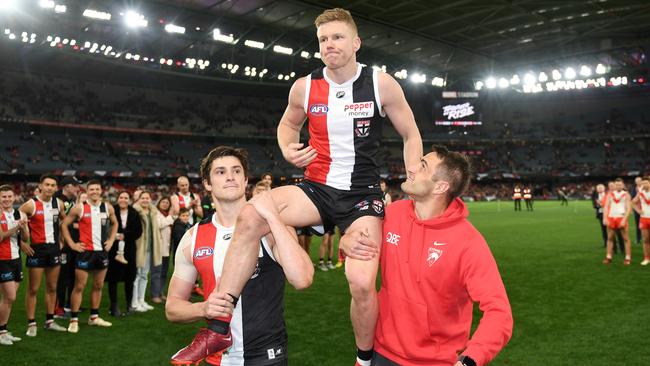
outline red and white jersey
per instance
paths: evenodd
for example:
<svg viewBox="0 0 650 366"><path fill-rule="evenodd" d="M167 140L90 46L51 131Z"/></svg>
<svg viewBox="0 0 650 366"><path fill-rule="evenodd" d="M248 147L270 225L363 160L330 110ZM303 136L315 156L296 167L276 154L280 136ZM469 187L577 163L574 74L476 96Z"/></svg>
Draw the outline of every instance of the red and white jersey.
<svg viewBox="0 0 650 366"><path fill-rule="evenodd" d="M522 198L521 189L519 188L514 188L513 199L520 199Z"/></svg>
<svg viewBox="0 0 650 366"><path fill-rule="evenodd" d="M639 189L638 194L640 199L641 207L642 210L641 217L646 218L650 218L650 191L640 190Z"/></svg>
<svg viewBox="0 0 650 366"><path fill-rule="evenodd" d="M11 260L19 258L19 247L20 241L18 232L17 233L6 238L0 242L0 260ZM20 211L16 210L13 210L9 212L3 212L0 216L0 226L3 232L5 232L17 226L20 219Z"/></svg>
<svg viewBox="0 0 650 366"><path fill-rule="evenodd" d="M532 198L532 194L530 189L524 189L523 192L523 198L526 200L530 200Z"/></svg>
<svg viewBox="0 0 650 366"><path fill-rule="evenodd" d="M628 193L625 191L614 191L610 193L611 200L610 198L609 211L608 216L613 218L618 217L623 217L626 212L626 204L625 199Z"/></svg>
<svg viewBox="0 0 650 366"><path fill-rule="evenodd" d="M194 212L192 208L191 207L191 203L195 198L194 193L190 192L186 195L184 195L177 191L176 195L178 199L179 203L179 208L189 208L190 210L190 224L194 225Z"/></svg>
<svg viewBox="0 0 650 366"><path fill-rule="evenodd" d="M108 239L109 217L109 213L104 202L102 202L98 205L94 206L86 202L80 205L81 209L78 222L79 224L79 239L84 245L84 249L87 251L103 251L103 243Z"/></svg>
<svg viewBox="0 0 650 366"><path fill-rule="evenodd" d="M318 69L306 77L306 86L304 108L307 115L310 139L308 144L317 151L317 156L307 167L305 174L306 179L341 190L349 190L355 188L366 188L378 186L379 178L379 170L377 159L385 114L383 111L379 94L377 70L358 64L357 74L344 84L338 84L327 77L327 68Z"/></svg>
<svg viewBox="0 0 650 366"><path fill-rule="evenodd" d="M255 271L243 290L233 313L231 324L233 344L229 351L223 354L219 363L210 363L225 366L243 366L249 355L257 357L267 352L270 346L286 343L286 331L283 315L283 297L286 278L280 265L276 263L266 239L262 239L259 248L258 260ZM182 254L187 243L184 236L178 249L174 275L182 279L186 278L193 282L196 274L201 276L205 300L216 287L216 278L221 276L224 261L235 227L224 227L217 222L215 214L208 220L204 220L195 226L191 234L190 249L192 256L192 264L186 263L186 256Z"/></svg>
<svg viewBox="0 0 650 366"><path fill-rule="evenodd" d="M29 219L29 226L31 237L31 245L48 244L58 244L59 240L59 203L57 199L53 198L50 201L46 202L39 200L36 196L31 200L34 206L34 213Z"/></svg>

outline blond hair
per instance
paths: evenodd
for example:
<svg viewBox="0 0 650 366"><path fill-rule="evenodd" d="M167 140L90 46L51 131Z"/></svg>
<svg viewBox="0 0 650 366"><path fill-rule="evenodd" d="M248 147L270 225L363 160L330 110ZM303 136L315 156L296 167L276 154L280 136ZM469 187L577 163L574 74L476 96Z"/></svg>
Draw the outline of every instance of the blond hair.
<svg viewBox="0 0 650 366"><path fill-rule="evenodd" d="M347 10L340 8L336 8L332 9L327 9L316 18L314 23L317 29L323 24L335 21L340 21L346 23L351 26L351 27L355 33L358 33L357 27L355 22L350 12Z"/></svg>

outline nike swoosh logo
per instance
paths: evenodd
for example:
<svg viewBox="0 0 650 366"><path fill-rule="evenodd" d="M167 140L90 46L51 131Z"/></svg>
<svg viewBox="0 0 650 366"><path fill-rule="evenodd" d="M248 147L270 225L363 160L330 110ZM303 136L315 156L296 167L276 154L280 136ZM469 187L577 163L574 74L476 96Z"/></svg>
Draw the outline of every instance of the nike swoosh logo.
<svg viewBox="0 0 650 366"><path fill-rule="evenodd" d="M443 246L447 244L445 243L439 243L436 241L432 244L435 246Z"/></svg>

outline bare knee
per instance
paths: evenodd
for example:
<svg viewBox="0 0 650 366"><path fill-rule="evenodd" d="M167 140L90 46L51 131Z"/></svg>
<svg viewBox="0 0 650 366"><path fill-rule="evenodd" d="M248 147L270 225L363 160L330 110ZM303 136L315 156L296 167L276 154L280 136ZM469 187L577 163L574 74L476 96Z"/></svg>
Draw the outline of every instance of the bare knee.
<svg viewBox="0 0 650 366"><path fill-rule="evenodd" d="M15 291L14 293L10 293L6 294L5 295L3 298L3 302L8 304L10 305L14 303L16 299L16 296Z"/></svg>
<svg viewBox="0 0 650 366"><path fill-rule="evenodd" d="M248 204L243 207L237 219L237 228L236 232L241 235L248 236L256 236L260 238L268 232L268 225L265 220L261 217L257 211L252 205ZM264 228L267 228L266 232Z"/></svg>
<svg viewBox="0 0 650 366"><path fill-rule="evenodd" d="M354 267L354 265L350 266L351 263L347 262L348 268L346 268L346 276L348 281L351 294L354 299L364 299L376 292L375 284L376 278L375 274L365 268Z"/></svg>

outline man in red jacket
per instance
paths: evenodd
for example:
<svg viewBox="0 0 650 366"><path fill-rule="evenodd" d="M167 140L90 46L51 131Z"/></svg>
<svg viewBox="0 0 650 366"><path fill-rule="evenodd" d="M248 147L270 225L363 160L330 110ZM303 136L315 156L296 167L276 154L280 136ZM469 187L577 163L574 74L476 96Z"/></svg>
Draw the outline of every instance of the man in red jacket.
<svg viewBox="0 0 650 366"><path fill-rule="evenodd" d="M379 318L375 335L373 365L437 365L474 366L488 364L511 338L513 322L509 301L495 261L483 237L467 220L468 212L460 197L470 182L469 163L465 156L455 152L449 152L443 147L434 146L433 151L422 158L418 165L409 167L407 179L400 188L413 199L395 202L386 209L380 260L382 284L379 294ZM356 259L370 259L380 252L364 233L357 232L341 243L347 254ZM478 302L484 315L470 340L473 302Z"/></svg>

